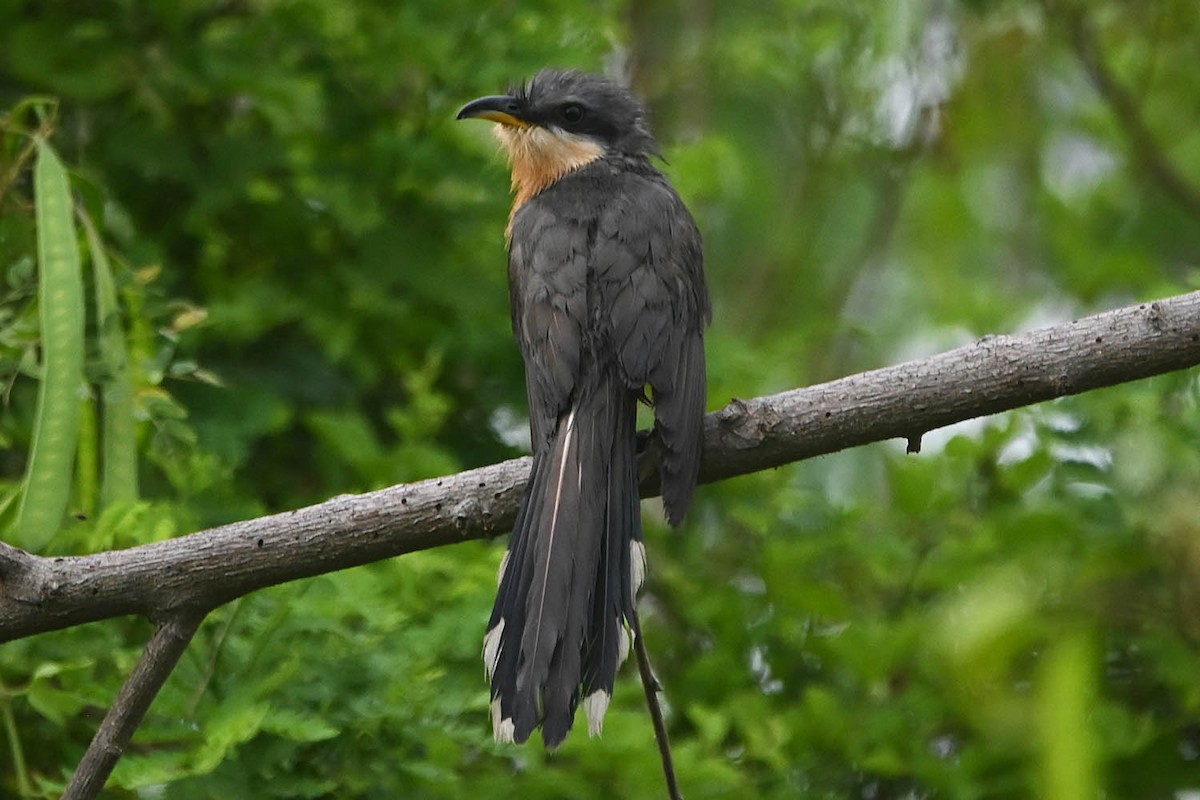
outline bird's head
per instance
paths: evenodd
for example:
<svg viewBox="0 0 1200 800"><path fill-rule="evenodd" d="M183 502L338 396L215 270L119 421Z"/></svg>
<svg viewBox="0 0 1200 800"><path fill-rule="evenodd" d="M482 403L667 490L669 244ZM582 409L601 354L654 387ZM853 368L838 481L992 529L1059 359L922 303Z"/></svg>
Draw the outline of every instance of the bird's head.
<svg viewBox="0 0 1200 800"><path fill-rule="evenodd" d="M458 112L457 119L484 119L495 123L495 135L507 152L512 166L514 188L517 192L517 207L565 174L609 154L640 155L656 153L655 142L646 122L643 105L626 89L608 78L573 70L544 69L526 84L513 88L508 94L483 97L470 102Z"/></svg>
<svg viewBox="0 0 1200 800"><path fill-rule="evenodd" d="M478 118L495 122L511 136L537 128L567 140L585 140L605 150L631 154L654 152L654 141L645 120L645 109L629 90L608 78L574 70L566 71L548 68L541 71L526 84L512 88L508 94L478 98L465 106L457 114L458 119Z"/></svg>

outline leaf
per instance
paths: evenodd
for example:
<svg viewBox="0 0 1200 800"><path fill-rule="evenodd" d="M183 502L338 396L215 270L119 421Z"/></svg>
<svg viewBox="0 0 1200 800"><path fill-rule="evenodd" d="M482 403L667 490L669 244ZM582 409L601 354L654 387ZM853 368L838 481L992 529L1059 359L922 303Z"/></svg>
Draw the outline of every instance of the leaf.
<svg viewBox="0 0 1200 800"><path fill-rule="evenodd" d="M269 713L269 707L264 704L225 704L217 715L208 721L203 732L205 736L203 745L196 751L193 769L198 774L210 772L214 769L241 744L249 741L257 735Z"/></svg>
<svg viewBox="0 0 1200 800"><path fill-rule="evenodd" d="M697 727L701 739L712 747L719 747L727 735L730 727L730 720L724 711L706 706L695 702L688 709L687 713L689 721Z"/></svg>
<svg viewBox="0 0 1200 800"><path fill-rule="evenodd" d="M64 680L64 676L70 672L78 673L93 666L92 659L84 657L69 662L55 662L47 661L39 663L32 674L28 685L16 693L23 695L33 709L47 719L61 726L88 704L89 699L77 690L75 681Z"/></svg>
<svg viewBox="0 0 1200 800"><path fill-rule="evenodd" d="M42 345L42 374L24 492L17 522L17 543L32 551L40 551L59 529L68 502L79 423L80 389L83 381L84 327L83 287L66 171L50 145L39 140L35 173L36 211L40 277L38 298Z"/></svg>
<svg viewBox="0 0 1200 800"><path fill-rule="evenodd" d="M339 729L314 716L289 709L279 709L272 712L263 722L262 729L286 739L301 742L313 742L333 738L340 733Z"/></svg>
<svg viewBox="0 0 1200 800"><path fill-rule="evenodd" d="M88 704L88 699L74 692L61 690L49 681L37 681L29 689L26 696L30 706L40 714L57 725L62 726L72 717Z"/></svg>
<svg viewBox="0 0 1200 800"><path fill-rule="evenodd" d="M110 780L110 785L130 789L159 786L178 779L187 772L184 763L186 756L184 752L169 749L133 753L123 758L117 765Z"/></svg>

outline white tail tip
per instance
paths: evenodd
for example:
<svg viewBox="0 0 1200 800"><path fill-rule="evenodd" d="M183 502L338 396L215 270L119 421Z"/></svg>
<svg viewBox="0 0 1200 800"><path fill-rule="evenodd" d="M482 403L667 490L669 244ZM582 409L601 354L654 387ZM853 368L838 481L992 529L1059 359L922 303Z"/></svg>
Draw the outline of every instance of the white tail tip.
<svg viewBox="0 0 1200 800"><path fill-rule="evenodd" d="M589 736L598 737L602 732L604 718L611 699L610 694L603 690L598 690L584 698L583 707L588 722Z"/></svg>
<svg viewBox="0 0 1200 800"><path fill-rule="evenodd" d="M494 698L491 703L491 713L494 738L496 742L510 744L514 743L515 727L512 718L501 718L501 713L500 698Z"/></svg>
<svg viewBox="0 0 1200 800"><path fill-rule="evenodd" d="M506 621L502 617L498 624L485 634L482 654L487 680L491 681L495 671L500 653L501 639Z"/></svg>

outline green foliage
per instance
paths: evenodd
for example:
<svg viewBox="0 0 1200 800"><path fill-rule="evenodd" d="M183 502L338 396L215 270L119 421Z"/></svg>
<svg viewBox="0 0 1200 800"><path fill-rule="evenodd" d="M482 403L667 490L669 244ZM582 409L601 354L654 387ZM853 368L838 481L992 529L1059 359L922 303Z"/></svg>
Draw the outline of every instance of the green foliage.
<svg viewBox="0 0 1200 800"><path fill-rule="evenodd" d="M1011 0L951 3L778 0L750 5L409 2L9 4L0 7L0 129L0 524L4 539L67 554L122 547L507 457L525 402L520 361L509 335L503 249L507 175L483 127L454 124L457 105L551 64L596 68L623 55L651 106L671 174L702 224L717 318L708 341L712 405L932 353L969 340L1195 286L1200 245L1200 130L1193 55L1200 22L1197 4ZM1196 521L1200 429L1195 376L1175 375L1025 410L929 436L919 457L883 443L703 489L686 528L668 534L647 502L650 573L644 610L649 645L666 688L678 768L687 797L1165 797L1195 789L1200 713L1200 533ZM220 609L204 625L108 784L111 797L642 797L662 794L657 755L634 671L627 668L600 740L577 733L555 754L491 743L479 649L500 551L467 544L271 589ZM0 647L0 794L56 798L149 632L145 621L119 620L48 634ZM17 534L20 488L50 420L78 430L78 445L56 447L42 534ZM1095 50L1134 105L1095 89L1084 61ZM33 160L51 145L69 170L49 195ZM38 255L49 240L85 259L77 266ZM40 224L47 196L61 199L52 229ZM55 391L59 411L38 410L39 393ZM72 280L70 304L42 300Z"/></svg>

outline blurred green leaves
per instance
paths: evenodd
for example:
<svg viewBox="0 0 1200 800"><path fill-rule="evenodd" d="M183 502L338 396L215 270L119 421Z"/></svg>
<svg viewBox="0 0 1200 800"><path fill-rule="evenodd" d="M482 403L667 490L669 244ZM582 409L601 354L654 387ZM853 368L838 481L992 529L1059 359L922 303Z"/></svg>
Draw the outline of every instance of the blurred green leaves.
<svg viewBox="0 0 1200 800"><path fill-rule="evenodd" d="M757 4L364 2L347 5L304 0L286 4L8 4L0 15L0 183L0 378L0 521L11 524L31 450L43 360L32 109L58 98L53 145L68 169L83 261L82 364L73 399L80 443L67 456L67 515L50 548L63 554L124 546L512 456L510 409L524 409L521 363L509 333L503 243L508 177L485 130L453 125L457 105L551 64L592 68L624 62L649 103L671 176L701 221L717 315L707 341L712 405L933 353L969 340L1197 286L1200 220L1162 181L1200 186L1200 107L1193 61L1200 11L1191 3L775 1ZM921 456L886 443L704 488L685 530L669 534L646 503L650 567L644 626L666 693L684 793L696 797L1163 797L1194 790L1199 746L1200 418L1196 377L1182 373L927 435ZM491 744L478 651L500 552L467 544L262 592L218 611L202 630L112 779L113 796L214 797L641 797L661 794L661 779L636 679L623 677L601 740L574 735L558 754ZM147 634L131 620L59 632L0 648L5 753L0 792L55 797ZM1096 86L1077 33L1081 23L1145 128Z"/></svg>

